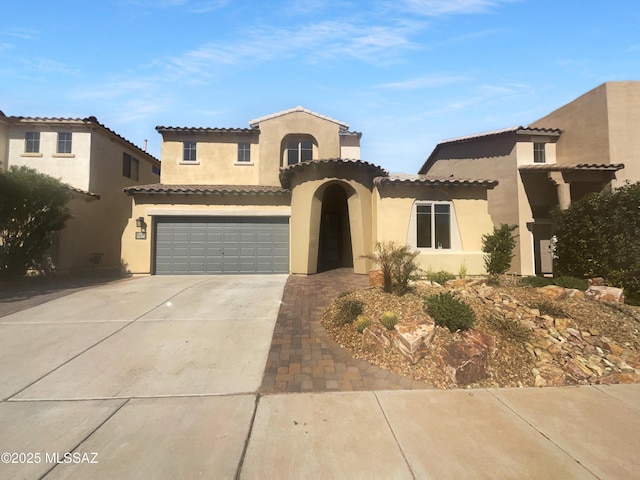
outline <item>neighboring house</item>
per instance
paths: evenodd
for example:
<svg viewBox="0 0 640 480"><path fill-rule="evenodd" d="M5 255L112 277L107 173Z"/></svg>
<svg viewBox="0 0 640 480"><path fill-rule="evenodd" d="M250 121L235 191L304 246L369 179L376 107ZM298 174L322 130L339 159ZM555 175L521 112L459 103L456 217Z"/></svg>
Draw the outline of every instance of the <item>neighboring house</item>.
<svg viewBox="0 0 640 480"><path fill-rule="evenodd" d="M131 200L121 191L128 186L159 181L160 165L158 160L103 125L94 117L81 119L65 118L37 118L6 116L0 112L0 169L5 170L12 166L27 166L58 179L69 186L73 196L68 205L72 217L59 235L51 252L52 261L58 271L84 270L97 268L114 269L121 267L121 239L123 230L131 214Z"/></svg>
<svg viewBox="0 0 640 480"><path fill-rule="evenodd" d="M640 82L610 82L602 85L528 126L511 128L443 141L437 145L420 170L420 174L443 175L489 175L499 181L499 186L488 193L489 210L494 226L503 223L518 225L517 242L511 271L522 275L549 274L553 272L550 212L557 207L564 209L587 194L616 186L627 180L634 182L640 181L640 161L637 157L640 143Z"/></svg>
<svg viewBox="0 0 640 480"><path fill-rule="evenodd" d="M498 183L490 180L414 175L391 175L383 169L360 159L360 133L350 131L348 124L299 107L249 121L249 128L204 128L156 127L163 138L161 183L124 188L133 199L132 215L122 237L123 257L133 274L273 273L310 274L333 268L350 267L357 273L367 273L372 264L361 256L372 253L377 242L392 241L420 250L419 262L425 269L458 271L463 263L471 274L484 272L480 237L493 228L487 205L487 193Z"/></svg>

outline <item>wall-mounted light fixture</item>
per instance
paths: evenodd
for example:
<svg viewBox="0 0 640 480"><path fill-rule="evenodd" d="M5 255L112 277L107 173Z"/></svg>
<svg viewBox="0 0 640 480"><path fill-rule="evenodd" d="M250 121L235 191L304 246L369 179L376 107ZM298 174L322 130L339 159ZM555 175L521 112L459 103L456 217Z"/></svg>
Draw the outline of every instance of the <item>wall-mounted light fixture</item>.
<svg viewBox="0 0 640 480"><path fill-rule="evenodd" d="M141 216L136 218L136 228L140 229L140 231L139 232L135 232L135 235L136 239L146 239L146 231L147 225L144 219L145 218Z"/></svg>

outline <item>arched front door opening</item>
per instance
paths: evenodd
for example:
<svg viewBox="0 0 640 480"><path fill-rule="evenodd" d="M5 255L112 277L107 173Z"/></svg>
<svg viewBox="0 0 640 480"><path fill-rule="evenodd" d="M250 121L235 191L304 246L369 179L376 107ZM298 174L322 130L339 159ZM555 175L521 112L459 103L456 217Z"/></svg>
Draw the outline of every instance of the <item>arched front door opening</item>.
<svg viewBox="0 0 640 480"><path fill-rule="evenodd" d="M345 267L353 267L353 258L350 225L346 190L339 185L335 184L327 187L323 193L320 223L318 257L318 272Z"/></svg>

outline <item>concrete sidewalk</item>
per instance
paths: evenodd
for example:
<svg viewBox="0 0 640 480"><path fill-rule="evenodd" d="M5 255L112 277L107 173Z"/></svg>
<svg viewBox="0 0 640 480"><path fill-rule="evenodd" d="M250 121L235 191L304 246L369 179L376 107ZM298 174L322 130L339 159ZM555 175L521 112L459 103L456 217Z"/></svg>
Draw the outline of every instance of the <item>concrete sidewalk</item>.
<svg viewBox="0 0 640 480"><path fill-rule="evenodd" d="M0 442L3 452L39 453L40 462L28 464L0 464L0 478L93 479L186 478L299 479L303 478L370 479L497 479L636 479L640 470L640 407L640 385L617 386L530 389L389 391L281 394L114 399L109 400L0 402L0 438L7 435L6 425L19 423L20 429L14 429L10 444ZM73 452L65 464L63 452Z"/></svg>

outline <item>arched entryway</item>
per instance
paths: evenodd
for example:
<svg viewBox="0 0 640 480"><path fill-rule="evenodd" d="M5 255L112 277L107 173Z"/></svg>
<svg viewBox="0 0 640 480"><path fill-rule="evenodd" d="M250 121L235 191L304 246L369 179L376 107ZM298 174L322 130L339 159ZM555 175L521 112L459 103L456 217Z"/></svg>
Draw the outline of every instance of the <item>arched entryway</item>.
<svg viewBox="0 0 640 480"><path fill-rule="evenodd" d="M333 184L326 188L322 196L322 206L320 220L318 256L318 272L345 267L353 267L353 260L349 213L347 198L347 193L343 187L338 184Z"/></svg>

